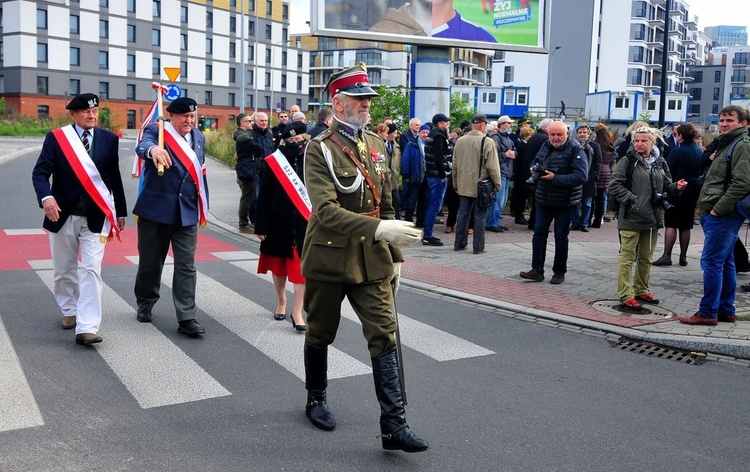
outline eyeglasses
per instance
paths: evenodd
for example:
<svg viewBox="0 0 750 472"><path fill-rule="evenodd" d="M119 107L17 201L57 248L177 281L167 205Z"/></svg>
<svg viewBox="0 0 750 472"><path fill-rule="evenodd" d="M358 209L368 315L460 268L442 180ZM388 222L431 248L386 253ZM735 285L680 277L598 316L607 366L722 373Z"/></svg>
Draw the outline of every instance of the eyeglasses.
<svg viewBox="0 0 750 472"><path fill-rule="evenodd" d="M242 120L241 123L252 123L252 120Z"/></svg>

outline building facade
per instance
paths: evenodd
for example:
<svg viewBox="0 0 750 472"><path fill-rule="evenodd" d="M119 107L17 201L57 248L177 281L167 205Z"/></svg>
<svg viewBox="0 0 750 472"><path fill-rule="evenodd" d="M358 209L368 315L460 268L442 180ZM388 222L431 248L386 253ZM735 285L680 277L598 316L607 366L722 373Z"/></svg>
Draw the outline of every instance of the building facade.
<svg viewBox="0 0 750 472"><path fill-rule="evenodd" d="M83 92L98 93L103 105L109 108L118 125L130 129L140 126L143 114L155 97L153 82L169 82L163 68L170 67L182 69L177 83L183 94L198 101L201 126L223 126L236 115L243 104L251 111L257 109L287 108L294 104L306 107L308 82L307 53L288 39L289 3L285 0L51 0L45 1L7 0L0 3L2 10L2 62L0 66L0 96L4 97L9 111L29 116L60 116L69 98ZM245 77L245 101L242 100L242 77Z"/></svg>
<svg viewBox="0 0 750 472"><path fill-rule="evenodd" d="M744 46L748 45L748 34L746 26L733 26L722 25L718 26L705 27L704 31L712 40L720 46Z"/></svg>

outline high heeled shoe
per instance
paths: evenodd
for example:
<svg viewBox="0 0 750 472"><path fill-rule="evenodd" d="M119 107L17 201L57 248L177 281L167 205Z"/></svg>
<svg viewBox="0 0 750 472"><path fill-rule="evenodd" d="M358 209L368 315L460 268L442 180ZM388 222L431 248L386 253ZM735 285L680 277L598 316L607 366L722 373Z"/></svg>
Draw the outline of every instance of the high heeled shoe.
<svg viewBox="0 0 750 472"><path fill-rule="evenodd" d="M300 332L303 332L307 330L307 325L303 323L298 325L299 324L296 324L294 320L294 315L290 316L292 323L293 328Z"/></svg>
<svg viewBox="0 0 750 472"><path fill-rule="evenodd" d="M684 267L688 265L688 263L686 259L686 256L680 256L679 259L679 265Z"/></svg>
<svg viewBox="0 0 750 472"><path fill-rule="evenodd" d="M274 319L278 321L284 320L286 318L286 314L282 313L275 313L274 315Z"/></svg>

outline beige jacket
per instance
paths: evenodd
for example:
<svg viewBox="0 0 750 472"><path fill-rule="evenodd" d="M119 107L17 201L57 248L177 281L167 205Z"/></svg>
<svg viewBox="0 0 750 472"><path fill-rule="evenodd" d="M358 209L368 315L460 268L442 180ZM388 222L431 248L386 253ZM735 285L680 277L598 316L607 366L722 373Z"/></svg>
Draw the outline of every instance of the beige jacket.
<svg viewBox="0 0 750 472"><path fill-rule="evenodd" d="M472 131L459 138L456 143L453 156L452 182L457 193L461 196L476 198L477 194L477 184L480 180L491 179L495 186L496 191L501 189L501 174L497 149L493 140L488 136L484 141L484 146L481 151L484 156L484 162L480 173L480 147L484 133L476 130Z"/></svg>

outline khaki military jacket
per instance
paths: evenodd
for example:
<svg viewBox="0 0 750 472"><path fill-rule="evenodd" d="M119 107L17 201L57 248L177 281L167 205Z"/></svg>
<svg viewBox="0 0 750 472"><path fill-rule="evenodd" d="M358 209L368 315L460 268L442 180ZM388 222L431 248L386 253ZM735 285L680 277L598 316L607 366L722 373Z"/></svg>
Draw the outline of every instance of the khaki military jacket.
<svg viewBox="0 0 750 472"><path fill-rule="evenodd" d="M374 234L381 219L393 219L395 215L391 202L391 187L383 139L371 132L364 132L365 155L361 157L357 147L356 137L346 125L335 118L330 128L315 138L308 144L305 155L305 183L313 206L306 234L302 257L302 272L305 277L320 281L356 284L381 280L393 274L393 262L403 262L402 250L384 241L375 241ZM380 219L366 214L376 210L372 191L364 178L358 177L358 169L342 148L331 139L332 134L336 135L341 143L349 148L360 161L371 177L381 199L380 208Z"/></svg>

